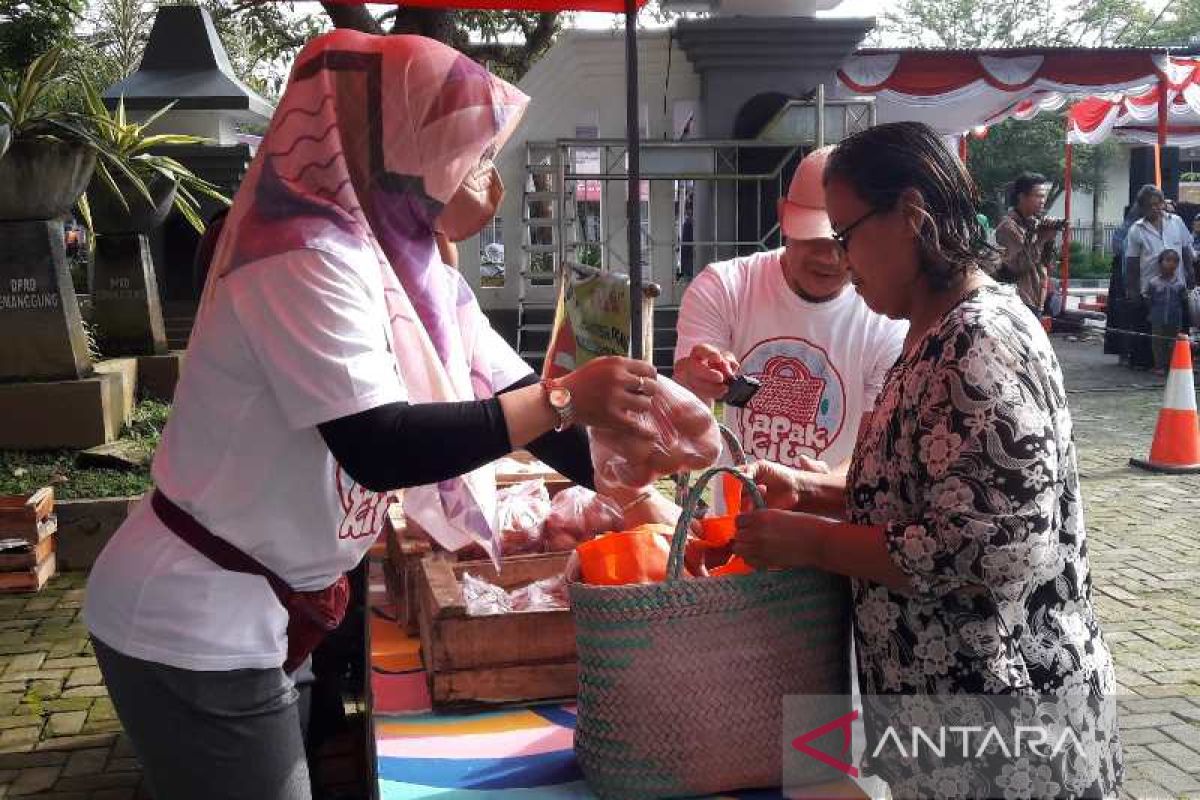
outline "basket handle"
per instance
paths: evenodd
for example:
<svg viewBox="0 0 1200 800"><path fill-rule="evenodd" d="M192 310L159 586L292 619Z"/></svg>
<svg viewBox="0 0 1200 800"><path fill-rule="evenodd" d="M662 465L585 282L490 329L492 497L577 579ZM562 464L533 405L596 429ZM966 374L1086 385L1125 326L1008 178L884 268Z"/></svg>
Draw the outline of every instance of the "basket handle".
<svg viewBox="0 0 1200 800"><path fill-rule="evenodd" d="M667 581L679 580L683 571L686 546L689 530L705 488L712 478L720 474L729 474L739 479L748 492L756 509L767 509L765 501L754 482L743 473L727 466L717 466L709 469L702 473L691 489L684 504L673 536L667 568Z"/></svg>

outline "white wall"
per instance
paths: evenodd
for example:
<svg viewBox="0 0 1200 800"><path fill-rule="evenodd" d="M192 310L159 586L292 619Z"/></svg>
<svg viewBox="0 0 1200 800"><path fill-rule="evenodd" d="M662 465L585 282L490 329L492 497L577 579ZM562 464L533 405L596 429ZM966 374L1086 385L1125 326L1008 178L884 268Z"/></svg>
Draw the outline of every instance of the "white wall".
<svg viewBox="0 0 1200 800"><path fill-rule="evenodd" d="M1106 187L1101 200L1099 217L1102 224L1121 223L1124 208L1128 202L1129 182L1130 151L1128 147L1122 146L1106 173L1107 178ZM1092 193L1085 191L1074 191L1072 202L1072 221L1092 225L1093 200ZM1065 217L1064 196L1060 196L1047 212L1052 216Z"/></svg>
<svg viewBox="0 0 1200 800"><path fill-rule="evenodd" d="M623 32L567 30L518 84L532 99L522 122L496 161L507 189L501 212L504 229L506 283L502 289L478 286L478 244L474 241L459 244L462 272L473 282L483 308L515 307L523 257L522 194L525 181L525 142L575 138L577 125L597 125L599 138L625 138L626 130L625 44ZM683 51L671 43L668 30L639 32L639 88L646 135L653 139L672 138L675 100L699 100L700 81ZM624 203L613 203L623 220ZM614 187L613 194L623 198L623 190ZM668 87L668 59L670 63L670 78Z"/></svg>

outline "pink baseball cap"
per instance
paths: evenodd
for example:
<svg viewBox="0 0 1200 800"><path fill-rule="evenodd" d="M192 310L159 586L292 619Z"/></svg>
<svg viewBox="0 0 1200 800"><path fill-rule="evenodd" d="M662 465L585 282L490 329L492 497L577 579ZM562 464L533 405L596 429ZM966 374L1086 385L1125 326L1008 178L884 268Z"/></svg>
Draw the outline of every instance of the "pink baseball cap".
<svg viewBox="0 0 1200 800"><path fill-rule="evenodd" d="M779 200L778 215L784 236L795 240L832 239L834 234L825 207L823 177L827 160L834 146L826 146L810 153L801 161L791 181L787 196Z"/></svg>

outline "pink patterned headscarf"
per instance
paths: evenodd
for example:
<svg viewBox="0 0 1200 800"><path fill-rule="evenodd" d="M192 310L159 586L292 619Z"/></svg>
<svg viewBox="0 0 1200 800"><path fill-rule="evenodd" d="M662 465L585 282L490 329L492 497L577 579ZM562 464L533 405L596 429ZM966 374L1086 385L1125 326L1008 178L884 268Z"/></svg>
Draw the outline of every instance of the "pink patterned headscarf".
<svg viewBox="0 0 1200 800"><path fill-rule="evenodd" d="M498 150L512 133L528 102L526 95L451 48L418 36L375 36L340 29L313 40L299 54L287 88L226 222L205 290L205 303L224 275L266 257L303 249L320 250L348 263L377 262L390 320L391 345L408 399L412 403L483 398L495 394L487 354L477 345L484 317L469 286L459 273L440 262L433 234L435 219L471 169ZM495 482L490 467L431 486L405 490L405 511L450 550L475 540L497 559L499 555L495 524Z"/></svg>

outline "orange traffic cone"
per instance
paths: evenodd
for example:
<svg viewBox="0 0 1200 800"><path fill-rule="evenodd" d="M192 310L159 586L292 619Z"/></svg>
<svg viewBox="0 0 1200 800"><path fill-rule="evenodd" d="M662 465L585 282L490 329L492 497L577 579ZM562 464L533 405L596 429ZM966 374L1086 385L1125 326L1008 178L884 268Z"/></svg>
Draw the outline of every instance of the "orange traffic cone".
<svg viewBox="0 0 1200 800"><path fill-rule="evenodd" d="M1166 386L1164 403L1159 415L1148 460L1131 459L1131 465L1152 471L1171 473L1200 473L1200 422L1198 418L1189 339L1181 334L1175 344Z"/></svg>

